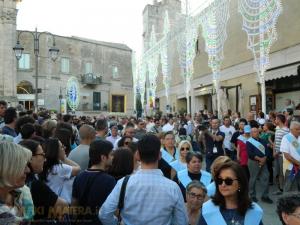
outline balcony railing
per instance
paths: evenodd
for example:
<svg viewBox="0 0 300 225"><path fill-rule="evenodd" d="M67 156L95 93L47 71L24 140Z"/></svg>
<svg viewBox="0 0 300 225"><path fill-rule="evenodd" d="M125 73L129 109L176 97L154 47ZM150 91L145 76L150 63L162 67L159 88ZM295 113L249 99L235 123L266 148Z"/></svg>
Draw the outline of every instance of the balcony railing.
<svg viewBox="0 0 300 225"><path fill-rule="evenodd" d="M97 85L102 83L102 77L91 73L87 73L89 74L85 74L81 75L81 80L82 84L93 85Z"/></svg>

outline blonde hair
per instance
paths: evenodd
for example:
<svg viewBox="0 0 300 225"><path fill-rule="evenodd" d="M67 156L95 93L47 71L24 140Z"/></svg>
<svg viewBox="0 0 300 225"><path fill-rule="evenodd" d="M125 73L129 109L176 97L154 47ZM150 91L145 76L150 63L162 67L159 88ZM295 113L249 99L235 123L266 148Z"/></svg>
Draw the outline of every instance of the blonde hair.
<svg viewBox="0 0 300 225"><path fill-rule="evenodd" d="M188 144L190 149L189 151L193 151L193 149L191 143L187 140L184 140L180 141L180 142L178 146L178 149L179 151L184 144Z"/></svg>
<svg viewBox="0 0 300 225"><path fill-rule="evenodd" d="M227 156L220 156L218 157L214 160L214 161L211 166L211 173L213 178L215 174L215 171L217 171L221 165L227 162L231 161L231 159Z"/></svg>
<svg viewBox="0 0 300 225"><path fill-rule="evenodd" d="M9 182L13 179L23 174L28 162L30 161L32 156L32 152L29 150L17 144L8 142L0 142L0 187L11 187L14 185Z"/></svg>

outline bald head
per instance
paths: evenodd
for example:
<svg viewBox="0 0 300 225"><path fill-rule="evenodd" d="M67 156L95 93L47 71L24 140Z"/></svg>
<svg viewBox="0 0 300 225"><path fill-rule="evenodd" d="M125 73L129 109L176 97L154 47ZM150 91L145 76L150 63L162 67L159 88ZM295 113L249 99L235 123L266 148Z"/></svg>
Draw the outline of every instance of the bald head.
<svg viewBox="0 0 300 225"><path fill-rule="evenodd" d="M79 133L81 140L90 140L88 139L93 140L95 137L96 133L95 129L92 126L84 124L84 125L81 126L79 130Z"/></svg>

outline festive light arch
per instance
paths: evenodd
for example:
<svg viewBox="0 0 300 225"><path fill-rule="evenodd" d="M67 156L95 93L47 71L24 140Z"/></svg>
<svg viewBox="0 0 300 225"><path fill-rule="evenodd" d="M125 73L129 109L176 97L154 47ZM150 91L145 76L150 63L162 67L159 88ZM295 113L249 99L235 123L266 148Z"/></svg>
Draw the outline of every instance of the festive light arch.
<svg viewBox="0 0 300 225"><path fill-rule="evenodd" d="M239 12L241 13L243 20L243 30L247 32L248 37L247 48L251 50L253 54L254 60L254 66L256 71L258 75L259 81L261 85L262 105L262 111L266 113L265 78L265 72L268 67L270 63L269 58L270 49L274 41L278 40L277 39L276 25L278 18L282 11L281 0L239 0Z"/></svg>

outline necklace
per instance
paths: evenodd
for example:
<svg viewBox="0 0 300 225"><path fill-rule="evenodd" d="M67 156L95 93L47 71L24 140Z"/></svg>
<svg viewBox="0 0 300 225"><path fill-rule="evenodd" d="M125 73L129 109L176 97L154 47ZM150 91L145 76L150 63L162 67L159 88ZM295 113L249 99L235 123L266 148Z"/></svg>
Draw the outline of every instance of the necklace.
<svg viewBox="0 0 300 225"><path fill-rule="evenodd" d="M230 214L230 217L228 217L232 219L229 220L229 225L243 225L242 222L241 224L238 218L235 217L237 217L236 212L234 209Z"/></svg>

